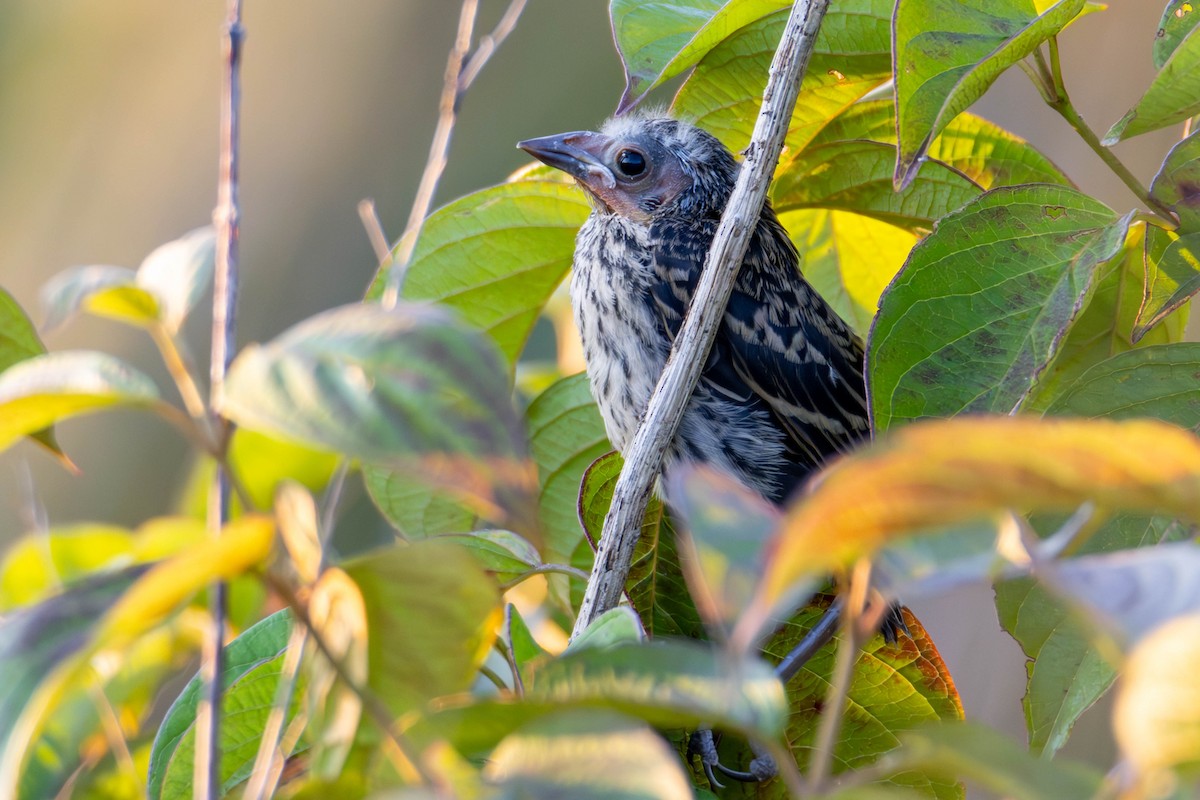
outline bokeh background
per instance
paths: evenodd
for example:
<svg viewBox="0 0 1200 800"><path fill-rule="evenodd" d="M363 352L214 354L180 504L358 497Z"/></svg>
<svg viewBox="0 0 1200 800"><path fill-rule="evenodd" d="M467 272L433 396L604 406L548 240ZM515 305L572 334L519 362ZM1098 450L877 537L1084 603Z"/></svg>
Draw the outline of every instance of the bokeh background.
<svg viewBox="0 0 1200 800"><path fill-rule="evenodd" d="M221 27L225 4L219 0L4 0L0 5L0 281L39 322L38 287L63 268L85 264L136 266L152 248L210 220L215 199ZM459 4L445 0L247 0L245 14L242 174L242 283L239 342L262 341L319 310L358 299L376 267L356 211L359 199L374 197L385 228L393 238L400 234L429 148L448 45L453 39ZM496 183L526 161L513 145L522 138L596 125L613 109L624 85L602 0L530 0L519 26L485 69L463 104L437 206L476 188ZM144 415L119 412L65 422L58 436L83 473L72 477L27 443L0 456L0 548L27 529L42 507L53 525L93 519L131 525L171 509L189 469L189 449L165 423ZM1150 56L1162 0L1116 0L1108 10L1077 21L1061 38L1066 84L1083 116L1102 134L1138 98L1154 74ZM1022 735L1023 656L996 624L990 590L978 589L917 603L915 609L931 631L960 686L969 715ZM1040 99L1025 76L1013 69L972 110L1033 141L1085 190L1123 212L1136 200ZM146 337L103 320L81 318L45 337L49 349L100 348L119 354L169 386ZM1163 131L1123 144L1115 151L1147 183L1179 131ZM1067 754L1107 763L1107 711L1101 707L1083 718ZM505 0L483 0L477 31L489 31L506 6ZM187 332L194 353L206 361L207 337L203 312Z"/></svg>

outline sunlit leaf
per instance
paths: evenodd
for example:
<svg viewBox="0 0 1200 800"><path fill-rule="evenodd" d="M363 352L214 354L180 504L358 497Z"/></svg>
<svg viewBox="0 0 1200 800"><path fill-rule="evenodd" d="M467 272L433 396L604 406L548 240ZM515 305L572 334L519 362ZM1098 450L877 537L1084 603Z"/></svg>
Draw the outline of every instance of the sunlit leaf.
<svg viewBox="0 0 1200 800"><path fill-rule="evenodd" d="M454 321L445 311L425 304L403 304L389 312L376 305L355 304L325 312L297 325L268 344L247 346L230 367L221 411L242 426L280 436L405 472L436 485L446 486L482 505L495 517L509 518L517 530L532 526L534 479L522 425L511 402L507 377L498 354L488 339Z"/></svg>
<svg viewBox="0 0 1200 800"><path fill-rule="evenodd" d="M662 737L643 722L609 711L582 711L574 710L543 717L519 728L501 742L489 758L484 773L485 777L517 796L524 798L579 798L583 800L673 800L691 796L690 782L676 754ZM580 758L585 753L603 754L603 758Z"/></svg>
<svg viewBox="0 0 1200 800"><path fill-rule="evenodd" d="M779 213L800 209L819 208L855 212L905 229L930 230L934 222L978 196L982 190L972 180L956 170L938 161L927 163L919 178L898 193L891 183L896 150L893 145L863 140L847 140L809 146L788 163L777 178L772 191L772 202Z"/></svg>
<svg viewBox="0 0 1200 800"><path fill-rule="evenodd" d="M756 0L737 2L722 0L675 0L671 2L644 3L633 0L612 0L609 11L615 42L625 70L626 87L617 109L618 115L638 104L648 92L694 65L698 60L732 33L751 22L789 5L788 0Z"/></svg>
<svg viewBox="0 0 1200 800"><path fill-rule="evenodd" d="M1109 146L1128 138L1184 121L1200 112L1200 36L1193 27L1172 52L1138 103L1109 129L1102 143Z"/></svg>
<svg viewBox="0 0 1200 800"><path fill-rule="evenodd" d="M114 406L145 406L158 400L158 390L150 379L112 356L92 351L60 351L23 360L0 373L0 450L8 447L23 436L38 432L65 418Z"/></svg>
<svg viewBox="0 0 1200 800"><path fill-rule="evenodd" d="M116 526L87 523L53 528L47 531L30 534L13 543L6 552L0 570L0 610L6 610L43 600L94 572L169 557L207 537L207 530L202 522L189 518L173 517L152 519L134 531Z"/></svg>
<svg viewBox="0 0 1200 800"><path fill-rule="evenodd" d="M1123 254L1098 267L1094 280L1094 287L1083 310L1075 320L1058 347L1058 353L1050 369L1040 377L1036 395L1031 405L1039 408L1070 386L1090 367L1110 357L1139 347L1180 341L1183 337L1187 319L1186 311L1170 317L1143 336L1138 336L1138 318L1143 304L1144 272L1141 236L1144 226L1135 226L1130 231Z"/></svg>
<svg viewBox="0 0 1200 800"><path fill-rule="evenodd" d="M290 566L302 587L310 587L317 581L323 561L323 552L318 511L313 496L299 483L288 481L281 486L275 500L274 513Z"/></svg>
<svg viewBox="0 0 1200 800"><path fill-rule="evenodd" d="M900 536L995 516L1009 510L1072 511L1089 501L1104 509L1171 514L1193 521L1200 520L1200 441L1187 431L1156 421L1072 420L998 416L981 416L924 422L896 430L878 442L828 466L809 494L798 499L787 515L754 606L738 625L742 642L750 642L772 608L788 605L792 594L810 578L844 567Z"/></svg>
<svg viewBox="0 0 1200 800"><path fill-rule="evenodd" d="M253 762L267 717L271 709L292 624L289 612L284 610L270 616L245 631L226 645L223 652L223 715L220 736L222 793L228 791L246 778ZM165 798L191 798L197 709L205 684L198 673L186 685L172 704L159 728L150 756L147 792L150 800ZM289 716L297 710L294 699Z"/></svg>
<svg viewBox="0 0 1200 800"><path fill-rule="evenodd" d="M313 749L310 770L317 780L332 781L347 770L347 761L359 730L364 702L354 687L365 685L369 677L368 643L370 638L365 598L349 575L337 566L325 570L314 587L309 605L313 639L312 656L309 660L309 685L307 700ZM347 675L355 686L347 686L341 675ZM314 646L318 635L323 646ZM341 667L336 669L330 659Z"/></svg>
<svg viewBox="0 0 1200 800"><path fill-rule="evenodd" d="M666 635L700 638L705 637L705 630L687 588L679 562L674 530L666 510L658 499L652 497L649 502L626 585L626 592L646 631L652 638ZM599 540L623 461L617 452L601 457L586 471L579 498L580 515L592 546ZM591 570L590 558L585 568Z"/></svg>
<svg viewBox="0 0 1200 800"><path fill-rule="evenodd" d="M1044 41L1065 27L1085 7L1085 0L1061 0L1039 15L1029 0L900 0L896 7L894 29L896 101L899 112L899 148L894 177L897 187L907 186L916 175L931 140L943 130L947 123L974 103L1004 71L1028 55Z"/></svg>
<svg viewBox="0 0 1200 800"><path fill-rule="evenodd" d="M583 474L591 463L612 449L607 439L603 423L591 394L586 374L582 373L557 381L532 401L526 413L532 453L538 468L540 485L539 512L546 561L566 562L583 537L578 511L578 499Z"/></svg>
<svg viewBox="0 0 1200 800"><path fill-rule="evenodd" d="M1138 770L1144 772L1187 766L1193 769L1200 764L1200 685L1195 678L1195 666L1200 658L1200 614L1190 614L1171 621L1143 640L1128 658L1114 709L1114 732L1122 754Z"/></svg>
<svg viewBox="0 0 1200 800"><path fill-rule="evenodd" d="M432 300L459 311L466 320L491 334L511 369L544 305L569 268L573 257L575 233L592 209L576 187L557 181L521 180L475 192L438 210L426 220L404 280L403 297L412 300ZM383 275L378 275L367 297L376 298L382 293Z"/></svg>
<svg viewBox="0 0 1200 800"><path fill-rule="evenodd" d="M951 120L929 146L927 153L928 159L940 162L960 172L984 189L1030 183L1049 183L1070 185L1070 181L1054 164L1025 140L982 118L969 113L962 113ZM897 143L894 107L891 99L856 103L826 125L813 141L814 145L832 142L862 139L893 145Z"/></svg>
<svg viewBox="0 0 1200 800"><path fill-rule="evenodd" d="M953 681L929 635L911 613L904 614L911 634L890 646L878 635L864 646L856 662L849 688L844 720L834 751L833 770L837 773L863 768L895 749L905 733L940 720L961 720L964 713ZM786 685L789 707L786 741L801 770L807 769L817 738L820 720L831 711L826 704L836 656L836 645L828 645L817 652ZM820 619L831 599L824 597L796 614L762 647L766 657L773 661L782 659ZM952 779L927 769L914 769L889 777L889 784L916 789L922 797L952 800L963 795ZM724 764L748 764L753 755L744 742L726 740L718 747ZM735 795L784 800L790 796L781 781L775 780L752 792Z"/></svg>
<svg viewBox="0 0 1200 800"><path fill-rule="evenodd" d="M1196 13L1196 8L1190 0L1169 0L1160 21L1152 51L1155 67L1161 69L1182 41L1200 21L1200 14Z"/></svg>
<svg viewBox="0 0 1200 800"><path fill-rule="evenodd" d="M42 303L47 313L45 327L58 327L80 309L136 326L148 326L159 322L171 333L176 332L210 284L214 262L215 233L211 225L194 230L154 250L136 271L121 267L98 265L71 268L60 273L43 286Z"/></svg>
<svg viewBox="0 0 1200 800"><path fill-rule="evenodd" d="M1182 235L1148 224L1144 253L1145 279L1143 299L1132 335L1139 340L1189 301L1200 289L1200 232ZM1187 313L1183 312L1178 319L1186 323Z"/></svg>
<svg viewBox="0 0 1200 800"><path fill-rule="evenodd" d="M471 555L462 547L432 539L371 553L344 563L342 567L362 593L369 631L386 633L368 636L368 684L396 714L411 709L435 697L466 690L497 634L502 618L497 589Z"/></svg>
<svg viewBox="0 0 1200 800"><path fill-rule="evenodd" d="M874 428L880 432L899 422L966 412L997 411L1006 413L1021 406L1057 353L1064 336L1084 306L1094 284L1097 267L1121 252L1130 217L1118 220L1109 208L1067 187L1040 185L995 189L939 222L937 229L914 248L903 270L884 294L868 346L868 381Z"/></svg>
<svg viewBox="0 0 1200 800"><path fill-rule="evenodd" d="M866 216L841 211L810 210L782 213L780 220L801 253L801 269L806 279L851 327L865 340L876 314L880 296L898 272L918 238L916 234Z"/></svg>
<svg viewBox="0 0 1200 800"><path fill-rule="evenodd" d="M891 4L888 0L853 0L833 5L824 18L789 127L786 144L792 151L802 149L824 124L861 97L887 81L890 70L890 28ZM779 43L788 14L785 8L749 24L730 35L705 55L678 93L671 107L674 114L692 120L718 137L735 152L744 149L749 142L765 88L771 60Z"/></svg>
<svg viewBox="0 0 1200 800"><path fill-rule="evenodd" d="M136 279L137 286L149 292L157 302L159 320L172 332L178 331L189 313L211 284L215 260L216 233L212 225L196 229L173 241L158 247L147 256L138 269Z"/></svg>
<svg viewBox="0 0 1200 800"><path fill-rule="evenodd" d="M274 540L274 528L269 519L258 517L245 517L226 526L219 537L208 539L140 573L132 583L119 583L120 596L106 595L103 607L80 612L76 606L69 610L87 624L74 626L69 643L61 644L37 679L14 720L7 725L8 742L0 761L0 796L11 796L31 748L71 688L86 677L94 656L128 647L139 638L159 625L195 593L217 580L229 579L264 564ZM57 603L61 597L48 602Z"/></svg>

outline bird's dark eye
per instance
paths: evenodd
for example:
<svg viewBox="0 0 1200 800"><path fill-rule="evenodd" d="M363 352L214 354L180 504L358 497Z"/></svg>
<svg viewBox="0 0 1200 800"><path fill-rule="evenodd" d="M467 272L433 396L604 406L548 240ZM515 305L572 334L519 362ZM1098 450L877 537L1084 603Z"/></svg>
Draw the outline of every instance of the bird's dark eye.
<svg viewBox="0 0 1200 800"><path fill-rule="evenodd" d="M645 172L647 166L645 157L640 152L630 149L623 149L618 154L616 160L616 165L622 174L631 178L639 176Z"/></svg>

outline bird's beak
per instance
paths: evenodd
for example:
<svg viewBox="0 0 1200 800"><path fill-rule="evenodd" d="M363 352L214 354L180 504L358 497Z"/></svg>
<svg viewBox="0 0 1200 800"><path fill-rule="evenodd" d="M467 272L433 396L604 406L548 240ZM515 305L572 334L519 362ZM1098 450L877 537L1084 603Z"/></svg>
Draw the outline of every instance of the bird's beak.
<svg viewBox="0 0 1200 800"><path fill-rule="evenodd" d="M616 184L615 177L602 161L602 155L611 145L611 139L603 134L586 131L577 131L521 141L516 146L546 164L568 173L586 185L598 188L612 189Z"/></svg>

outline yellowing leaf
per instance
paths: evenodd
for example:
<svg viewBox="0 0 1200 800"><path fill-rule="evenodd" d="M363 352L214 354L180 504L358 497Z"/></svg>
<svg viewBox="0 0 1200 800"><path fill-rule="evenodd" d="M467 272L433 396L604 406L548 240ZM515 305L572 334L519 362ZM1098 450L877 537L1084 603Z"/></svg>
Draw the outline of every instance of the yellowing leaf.
<svg viewBox="0 0 1200 800"><path fill-rule="evenodd" d="M794 585L808 578L844 568L897 537L955 523L969 521L1010 511L1072 510L1089 501L1103 510L1130 510L1166 513L1200 521L1200 439L1177 427L1150 420L1125 421L1000 417L964 417L913 424L830 466L787 515L754 606L740 632L749 641L765 613L788 599Z"/></svg>

